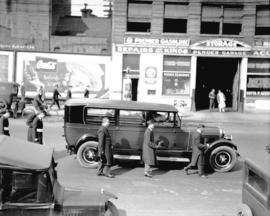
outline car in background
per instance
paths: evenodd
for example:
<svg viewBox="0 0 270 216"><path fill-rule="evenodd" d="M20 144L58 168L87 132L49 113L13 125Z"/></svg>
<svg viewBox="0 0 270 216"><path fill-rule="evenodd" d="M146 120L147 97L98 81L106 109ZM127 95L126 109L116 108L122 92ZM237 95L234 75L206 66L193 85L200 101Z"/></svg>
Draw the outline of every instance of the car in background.
<svg viewBox="0 0 270 216"><path fill-rule="evenodd" d="M151 119L155 121L155 140L163 143L163 147L156 150L158 161L166 161L189 162L192 154L192 144L197 125L189 125L183 124L181 119L178 114L178 110L173 105L130 101L99 99L70 99L65 103L64 124L64 133L67 144L66 148L70 154L76 154L78 162L84 167L92 168L96 167L98 158L97 149L98 144L97 131L101 124L102 118L107 117L110 121L110 125L109 129L112 139L112 143L114 147L114 159L120 159L141 160L143 138L145 130L147 126L147 121ZM232 136L226 135L222 129L218 127L212 127L206 126L203 130L202 138L204 142L209 144L210 146L205 153L207 157L208 164L217 172L226 172L232 170L237 160L237 147L232 141Z"/></svg>
<svg viewBox="0 0 270 216"><path fill-rule="evenodd" d="M246 159L244 165L244 175L242 189L242 203L239 207L237 212L237 216L270 216L270 146L267 146L265 150L269 152L264 155L261 155L261 161L255 162L249 159Z"/></svg>
<svg viewBox="0 0 270 216"><path fill-rule="evenodd" d="M59 183L55 166L56 164L53 159L53 149L46 146L17 139L2 135L0 135L0 216L9 216L13 215L28 216L78 215L82 216L91 215L101 215L118 216L118 211L114 204L109 199L118 197L102 189L101 191L87 191L76 188L68 188L64 187Z"/></svg>
<svg viewBox="0 0 270 216"><path fill-rule="evenodd" d="M18 102L19 102L18 94L19 88L19 84L14 82L8 82L0 81L0 114L3 113L8 110L11 111L13 116L16 117L17 115Z"/></svg>

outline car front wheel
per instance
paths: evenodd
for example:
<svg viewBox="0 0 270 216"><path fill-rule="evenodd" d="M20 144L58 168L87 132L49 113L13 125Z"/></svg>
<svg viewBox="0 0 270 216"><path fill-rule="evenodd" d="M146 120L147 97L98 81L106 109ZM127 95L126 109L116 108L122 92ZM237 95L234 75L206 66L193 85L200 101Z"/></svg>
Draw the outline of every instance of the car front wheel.
<svg viewBox="0 0 270 216"><path fill-rule="evenodd" d="M219 172L227 172L229 171L235 166L237 157L236 154L235 150L230 147L226 146L220 146L216 148L211 152L209 160L210 165L214 171Z"/></svg>
<svg viewBox="0 0 270 216"><path fill-rule="evenodd" d="M98 165L98 151L97 149L98 143L94 141L88 141L84 143L79 147L79 148L77 152L77 159L80 165L86 168L96 168Z"/></svg>
<svg viewBox="0 0 270 216"><path fill-rule="evenodd" d="M107 216L119 216L119 213L117 208L112 202L108 201L106 204L106 211L104 215Z"/></svg>

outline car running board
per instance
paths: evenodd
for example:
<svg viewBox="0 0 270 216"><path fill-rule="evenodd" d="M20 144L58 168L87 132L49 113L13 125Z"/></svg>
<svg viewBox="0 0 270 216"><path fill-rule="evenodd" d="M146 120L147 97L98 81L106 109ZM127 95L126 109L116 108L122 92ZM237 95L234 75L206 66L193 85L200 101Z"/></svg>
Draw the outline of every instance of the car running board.
<svg viewBox="0 0 270 216"><path fill-rule="evenodd" d="M189 162L191 161L187 158L170 157L163 157L157 156L157 160L160 161L167 161L182 162ZM137 155L116 155L118 154L114 155L114 158L117 159L135 160L141 160L141 157Z"/></svg>

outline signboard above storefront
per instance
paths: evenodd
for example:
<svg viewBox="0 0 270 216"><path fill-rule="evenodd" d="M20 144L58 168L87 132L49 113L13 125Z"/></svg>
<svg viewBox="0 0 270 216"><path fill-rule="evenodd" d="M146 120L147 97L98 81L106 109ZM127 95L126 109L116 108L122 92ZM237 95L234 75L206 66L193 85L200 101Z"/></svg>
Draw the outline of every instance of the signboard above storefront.
<svg viewBox="0 0 270 216"><path fill-rule="evenodd" d="M244 43L233 39L223 38L219 38L215 39L212 39L199 42L192 45L191 44L191 49L194 50L223 50L228 51L226 50L233 51L250 51L251 49L252 48L248 45Z"/></svg>
<svg viewBox="0 0 270 216"><path fill-rule="evenodd" d="M125 37L124 40L124 44L127 45L134 45L153 46L165 46L182 47L188 47L190 44L190 39L184 39L166 38L150 38L132 37Z"/></svg>

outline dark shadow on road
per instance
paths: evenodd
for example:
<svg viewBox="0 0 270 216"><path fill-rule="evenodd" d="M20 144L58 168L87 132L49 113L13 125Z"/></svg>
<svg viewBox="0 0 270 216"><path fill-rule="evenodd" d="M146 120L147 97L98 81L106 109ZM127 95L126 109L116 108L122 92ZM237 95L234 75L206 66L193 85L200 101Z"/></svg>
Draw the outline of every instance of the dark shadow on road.
<svg viewBox="0 0 270 216"><path fill-rule="evenodd" d="M134 168L128 168L120 167L116 167L118 168L113 169L115 168L112 168L112 173L116 176L121 175L128 172L132 170Z"/></svg>

